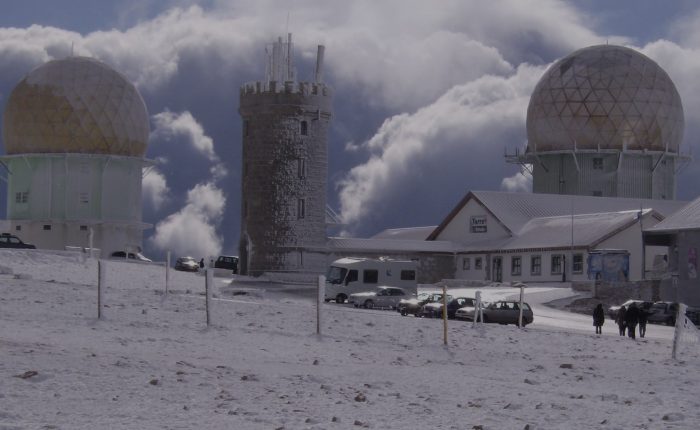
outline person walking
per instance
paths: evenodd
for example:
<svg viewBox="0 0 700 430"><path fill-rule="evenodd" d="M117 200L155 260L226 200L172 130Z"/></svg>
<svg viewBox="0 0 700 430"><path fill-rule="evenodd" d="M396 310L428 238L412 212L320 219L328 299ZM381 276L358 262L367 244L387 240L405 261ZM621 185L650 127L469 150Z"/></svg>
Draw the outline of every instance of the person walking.
<svg viewBox="0 0 700 430"><path fill-rule="evenodd" d="M602 304L599 303L596 307L593 312L593 324L596 329L596 334L602 334L602 327L604 323L605 316Z"/></svg>
<svg viewBox="0 0 700 430"><path fill-rule="evenodd" d="M628 336L633 339L635 339L635 332L639 319L639 310L634 302L632 303L627 310L625 316L628 333Z"/></svg>
<svg viewBox="0 0 700 430"><path fill-rule="evenodd" d="M645 338L646 328L649 313L646 306L643 306L639 308L639 315L638 319L639 325L639 332L640 338Z"/></svg>
<svg viewBox="0 0 700 430"><path fill-rule="evenodd" d="M626 308L623 306L621 306L617 313L616 322L618 324L619 330L619 335L621 336L625 336L626 332Z"/></svg>
<svg viewBox="0 0 700 430"><path fill-rule="evenodd" d="M202 258L199 263L200 270L201 269L205 268L204 267L204 258Z"/></svg>

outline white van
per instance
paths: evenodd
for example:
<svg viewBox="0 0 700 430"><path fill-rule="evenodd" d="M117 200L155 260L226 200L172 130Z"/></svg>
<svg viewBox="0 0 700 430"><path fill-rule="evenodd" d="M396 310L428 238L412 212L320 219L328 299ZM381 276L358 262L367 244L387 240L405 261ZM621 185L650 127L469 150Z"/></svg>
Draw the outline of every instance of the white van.
<svg viewBox="0 0 700 430"><path fill-rule="evenodd" d="M378 286L389 286L403 288L409 295L417 293L417 264L413 261L404 261L385 259L354 258L349 257L339 259L333 262L327 271L325 289L325 301L334 300L338 303L344 303L350 294L373 290Z"/></svg>

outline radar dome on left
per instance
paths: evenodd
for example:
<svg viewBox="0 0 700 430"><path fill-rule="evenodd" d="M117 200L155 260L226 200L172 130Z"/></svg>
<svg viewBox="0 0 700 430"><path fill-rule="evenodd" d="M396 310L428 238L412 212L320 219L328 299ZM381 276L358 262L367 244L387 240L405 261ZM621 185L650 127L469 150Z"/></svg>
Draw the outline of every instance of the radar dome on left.
<svg viewBox="0 0 700 430"><path fill-rule="evenodd" d="M149 119L145 104L137 89L122 75L102 62L86 57L68 57L64 59L50 61L31 71L14 89L10 95L3 116L3 140L6 154L59 153L104 154L141 157L145 154L149 133Z"/></svg>

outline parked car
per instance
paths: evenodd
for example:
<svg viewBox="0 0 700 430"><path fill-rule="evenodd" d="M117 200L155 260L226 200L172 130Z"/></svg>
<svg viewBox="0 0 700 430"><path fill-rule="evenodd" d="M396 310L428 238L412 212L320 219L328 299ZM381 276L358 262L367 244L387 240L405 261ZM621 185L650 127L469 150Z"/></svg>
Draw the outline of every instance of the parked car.
<svg viewBox="0 0 700 430"><path fill-rule="evenodd" d="M455 319L469 321L473 321L475 310L476 302L475 300L474 304L463 307L456 310L455 315ZM489 306L489 302L481 302L482 309L483 309Z"/></svg>
<svg viewBox="0 0 700 430"><path fill-rule="evenodd" d="M414 298L401 300L397 306L397 310L401 315L405 316L412 313L415 317L416 315L425 304L434 302L438 302L442 300L442 293L422 293ZM448 300L451 300L452 297L448 295Z"/></svg>
<svg viewBox="0 0 700 430"><path fill-rule="evenodd" d="M188 257L181 257L177 259L174 268L176 270L193 272L197 272L199 269L199 263L192 257L186 256Z"/></svg>
<svg viewBox="0 0 700 430"><path fill-rule="evenodd" d="M144 262L152 262L152 260L146 257L138 252L134 253L130 252L128 254L123 251L116 251L111 254L112 258L128 259L133 260Z"/></svg>
<svg viewBox="0 0 700 430"><path fill-rule="evenodd" d="M30 249L36 249L35 245L25 243L20 239L16 236L8 233L2 233L0 236L0 248Z"/></svg>
<svg viewBox="0 0 700 430"><path fill-rule="evenodd" d="M648 309L653 303L648 301L636 300L628 300L621 305L613 306L609 307L607 314L610 319L614 320L617 318L617 314L620 308L623 306L627 309L632 303L636 304L637 308L644 309Z"/></svg>
<svg viewBox="0 0 700 430"><path fill-rule="evenodd" d="M352 304L356 307L364 307L369 309L374 308L396 308L401 300L405 299L408 295L403 289L396 287L380 286L374 291L363 292L351 294L348 298L348 303Z"/></svg>
<svg viewBox="0 0 700 430"><path fill-rule="evenodd" d="M437 302L425 303L416 316L430 318L443 318L443 301L441 300ZM475 299L462 297L459 297L448 300L447 307L447 315L448 319L454 319L457 309L469 306L473 307L475 304Z"/></svg>
<svg viewBox="0 0 700 430"><path fill-rule="evenodd" d="M514 324L518 324L520 312L520 307L519 302L513 301L497 301L484 306L482 309L484 323ZM522 316L522 324L525 326L533 322L534 316L531 308L527 303L523 303ZM474 307L467 307L464 313L459 313L458 316L460 319L473 320L475 309Z"/></svg>
<svg viewBox="0 0 700 430"><path fill-rule="evenodd" d="M226 256L222 255L217 258L214 264L214 268L221 268L231 270L234 274L238 274L238 264L239 258L236 256Z"/></svg>
<svg viewBox="0 0 700 430"><path fill-rule="evenodd" d="M678 310L678 304L674 302L654 302L648 310L649 314L646 320L650 323L655 323L671 325L675 325L676 317Z"/></svg>
<svg viewBox="0 0 700 430"><path fill-rule="evenodd" d="M700 308L688 307L686 311L686 315L691 322L696 326L700 326Z"/></svg>

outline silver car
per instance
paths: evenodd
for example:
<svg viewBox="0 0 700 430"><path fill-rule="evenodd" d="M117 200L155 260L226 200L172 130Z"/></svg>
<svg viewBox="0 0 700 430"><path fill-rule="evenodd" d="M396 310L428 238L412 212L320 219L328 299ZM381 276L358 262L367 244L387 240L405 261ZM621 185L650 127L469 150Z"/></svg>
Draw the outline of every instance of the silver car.
<svg viewBox="0 0 700 430"><path fill-rule="evenodd" d="M484 323L518 324L520 312L519 303L514 301L499 301L488 304L483 304L482 309ZM456 319L473 320L475 311L474 307L468 307L456 310ZM522 316L522 324L525 326L533 322L534 318L532 310L527 303L523 303Z"/></svg>
<svg viewBox="0 0 700 430"><path fill-rule="evenodd" d="M356 307L375 308L396 308L400 300L407 298L409 296L403 289L396 287L380 286L382 287L377 287L375 291L371 291L352 294L348 297L348 303L352 304Z"/></svg>

